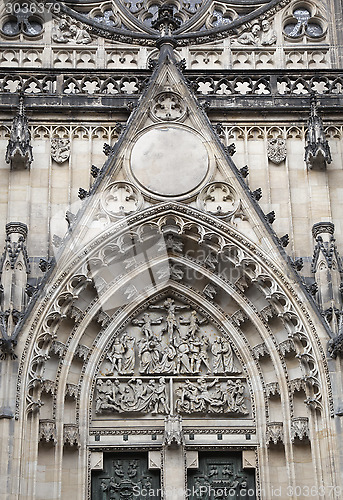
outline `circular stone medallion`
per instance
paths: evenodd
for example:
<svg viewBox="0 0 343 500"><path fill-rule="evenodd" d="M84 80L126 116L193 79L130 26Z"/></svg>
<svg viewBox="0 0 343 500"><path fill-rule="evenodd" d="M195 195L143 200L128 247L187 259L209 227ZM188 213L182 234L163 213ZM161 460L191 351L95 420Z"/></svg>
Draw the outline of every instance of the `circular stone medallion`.
<svg viewBox="0 0 343 500"><path fill-rule="evenodd" d="M131 155L131 170L137 181L147 190L157 195L172 197L185 195L198 187L205 178L209 167L209 160L207 151L201 139L193 133L182 128L172 127L165 127L151 130L143 134L137 141L133 147Z"/></svg>

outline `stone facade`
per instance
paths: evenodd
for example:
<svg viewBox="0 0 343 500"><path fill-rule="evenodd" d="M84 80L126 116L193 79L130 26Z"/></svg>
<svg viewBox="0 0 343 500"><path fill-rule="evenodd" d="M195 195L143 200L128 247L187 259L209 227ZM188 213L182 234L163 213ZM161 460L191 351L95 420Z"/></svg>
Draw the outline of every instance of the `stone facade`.
<svg viewBox="0 0 343 500"><path fill-rule="evenodd" d="M339 253L343 246L342 205L343 106L342 13L340 0L273 0L157 3L128 1L30 3L10 1L0 5L0 167L2 235L0 337L0 498L8 500L58 500L72 496L78 500L141 499L250 498L269 500L276 498L339 498L343 497L342 419L342 263Z"/></svg>

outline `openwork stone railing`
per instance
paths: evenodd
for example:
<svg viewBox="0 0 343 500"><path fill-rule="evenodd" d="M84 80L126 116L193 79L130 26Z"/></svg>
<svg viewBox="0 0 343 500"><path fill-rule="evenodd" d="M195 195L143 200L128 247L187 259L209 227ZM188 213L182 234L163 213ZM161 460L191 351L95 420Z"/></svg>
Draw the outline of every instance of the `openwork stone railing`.
<svg viewBox="0 0 343 500"><path fill-rule="evenodd" d="M338 71L323 72L313 71L298 71L291 75L289 71L269 71L257 72L253 71L207 72L194 72L190 70L185 72L185 76L195 93L205 95L227 96L231 95L278 96L299 96L308 95L314 92L320 94L337 96L343 94L343 73ZM15 93L20 85L27 94L34 96L39 94L52 95L72 95L76 94L93 95L131 95L140 94L151 74L149 70L139 72L135 71L88 72L70 71L66 73L43 71L33 77L31 71L14 71L10 72L0 71L0 93Z"/></svg>

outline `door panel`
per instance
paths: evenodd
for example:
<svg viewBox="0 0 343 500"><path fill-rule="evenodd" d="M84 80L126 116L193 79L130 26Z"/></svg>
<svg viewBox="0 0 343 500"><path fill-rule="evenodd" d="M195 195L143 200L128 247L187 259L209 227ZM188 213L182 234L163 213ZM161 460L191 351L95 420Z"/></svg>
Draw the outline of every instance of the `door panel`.
<svg viewBox="0 0 343 500"><path fill-rule="evenodd" d="M255 476L254 471L246 470L242 470L242 456L240 452L227 452L215 452L199 453L199 468L195 470L188 470L188 491L190 500L213 500L211 499L220 500L256 500L255 483Z"/></svg>
<svg viewBox="0 0 343 500"><path fill-rule="evenodd" d="M91 500L136 500L140 498L147 498L151 497L157 500L161 498L160 491L160 475L158 471L152 470L148 470L148 458L147 453L104 453L104 471L93 471L92 476Z"/></svg>

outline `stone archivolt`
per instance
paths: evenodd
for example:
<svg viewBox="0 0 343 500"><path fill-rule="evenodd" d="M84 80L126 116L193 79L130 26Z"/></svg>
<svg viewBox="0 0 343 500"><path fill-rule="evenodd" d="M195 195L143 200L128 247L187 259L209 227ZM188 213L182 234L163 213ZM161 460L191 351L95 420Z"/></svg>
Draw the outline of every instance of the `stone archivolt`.
<svg viewBox="0 0 343 500"><path fill-rule="evenodd" d="M93 346L88 345L86 357L73 357L94 380L97 376L92 366L100 366L98 379L112 384L115 378L122 384L126 374L135 380L141 379L146 386L145 376L165 377L165 383L176 376L178 406L185 415L192 411L190 405L182 401L184 385L179 376L189 379L201 395L197 379L206 374L206 384L219 380L215 388L208 388L208 402L200 403L199 395L194 408L205 405L204 412L214 412L216 407L225 412L225 404L218 394L225 374L236 384L239 362L249 366L247 383L255 388L264 386L264 364L270 360L277 367L275 377L279 380L280 394L284 397L284 384L278 374L281 369L287 380L287 358L283 359L266 319L262 318L255 307L235 285L244 275L247 286L255 288L277 314L287 336L294 341L295 352L290 359L296 354L301 367L298 372L298 378L303 379L308 406L322 410L322 397L327 398L330 393L321 389L327 383L324 375L325 361L319 367L316 360L322 355L317 353L318 347L309 328L310 321L294 299L291 288L279 279L277 268L269 263L260 251L255 250L254 245L239 238L232 228L223 234L213 219L208 226L209 216L202 217L202 224L195 230L195 221L187 220L193 210L183 208L180 213L173 204L172 212L165 206L166 214L156 214L155 210L146 211L150 228L153 219L166 243L166 251L161 260L178 259L192 269L198 269L216 285L218 292L214 302L206 304L206 310L195 306L204 302L195 284L189 286L186 279L181 288L188 298L182 300L179 292L168 293L147 303L144 294L157 292L139 289L133 303L125 303L112 318L108 317L102 330L99 324ZM97 275L110 264L128 259L131 253L126 243L125 252L120 251L121 245L128 241L116 226L116 240L108 233L99 251L99 242L88 253L80 270L80 256L73 262L66 280L64 271L55 281L61 293L45 300L51 304L40 320L33 351L25 352L22 363L30 362L26 384L27 412L40 409L45 367L52 363L48 358L48 353L54 339L64 331L64 321L87 287L96 290ZM134 277L147 267L139 263L139 251L134 264L124 275L110 278L99 298L95 297L81 315L72 316L76 323L60 361L61 373L65 372L65 356L70 357L85 341L81 338L87 325L100 314L106 314L106 301L121 289L121 283L132 283ZM198 248L213 247L214 232L220 249L217 253L219 266L213 270L196 258L188 259L185 255L190 242L202 242ZM232 368L232 360L225 336L215 338L204 337L202 332L206 325L205 318L218 328L214 316L230 328L230 335L234 336L235 352L238 356ZM244 310L245 319L239 329L223 311L222 290L237 302L236 309ZM245 334L246 328L256 328L261 340L265 342L271 357L256 358ZM203 355L199 374L199 360L187 352L182 354L181 343L182 337L187 338L197 353L202 349ZM85 405L86 379L81 375L77 400L78 414ZM228 279L223 276L222 259L225 254L226 267L244 271ZM66 389L57 378L55 402L65 397ZM111 339L112 332L120 329L121 323L124 333L118 335L117 347ZM265 391L265 400L252 403L253 415L255 404L268 408L268 399ZM164 233L164 228L178 228L176 237ZM171 280L161 284L160 290L174 288ZM186 362L174 364L174 352ZM285 397L289 400L289 410L292 416L292 392ZM104 366L110 374L99 377ZM145 232L139 223L136 228L142 236ZM153 411L146 402L143 413ZM164 413L163 403L159 402L158 412ZM159 347L156 355L152 341ZM105 250L110 243L111 255ZM239 374L239 380L245 385L244 378ZM130 230L131 242L135 225ZM169 395L164 404L170 406ZM233 412L244 416L245 412ZM152 236L156 243L156 233ZM148 216L155 213L154 219ZM168 338L169 344L163 341ZM122 323L124 317L129 318Z"/></svg>

